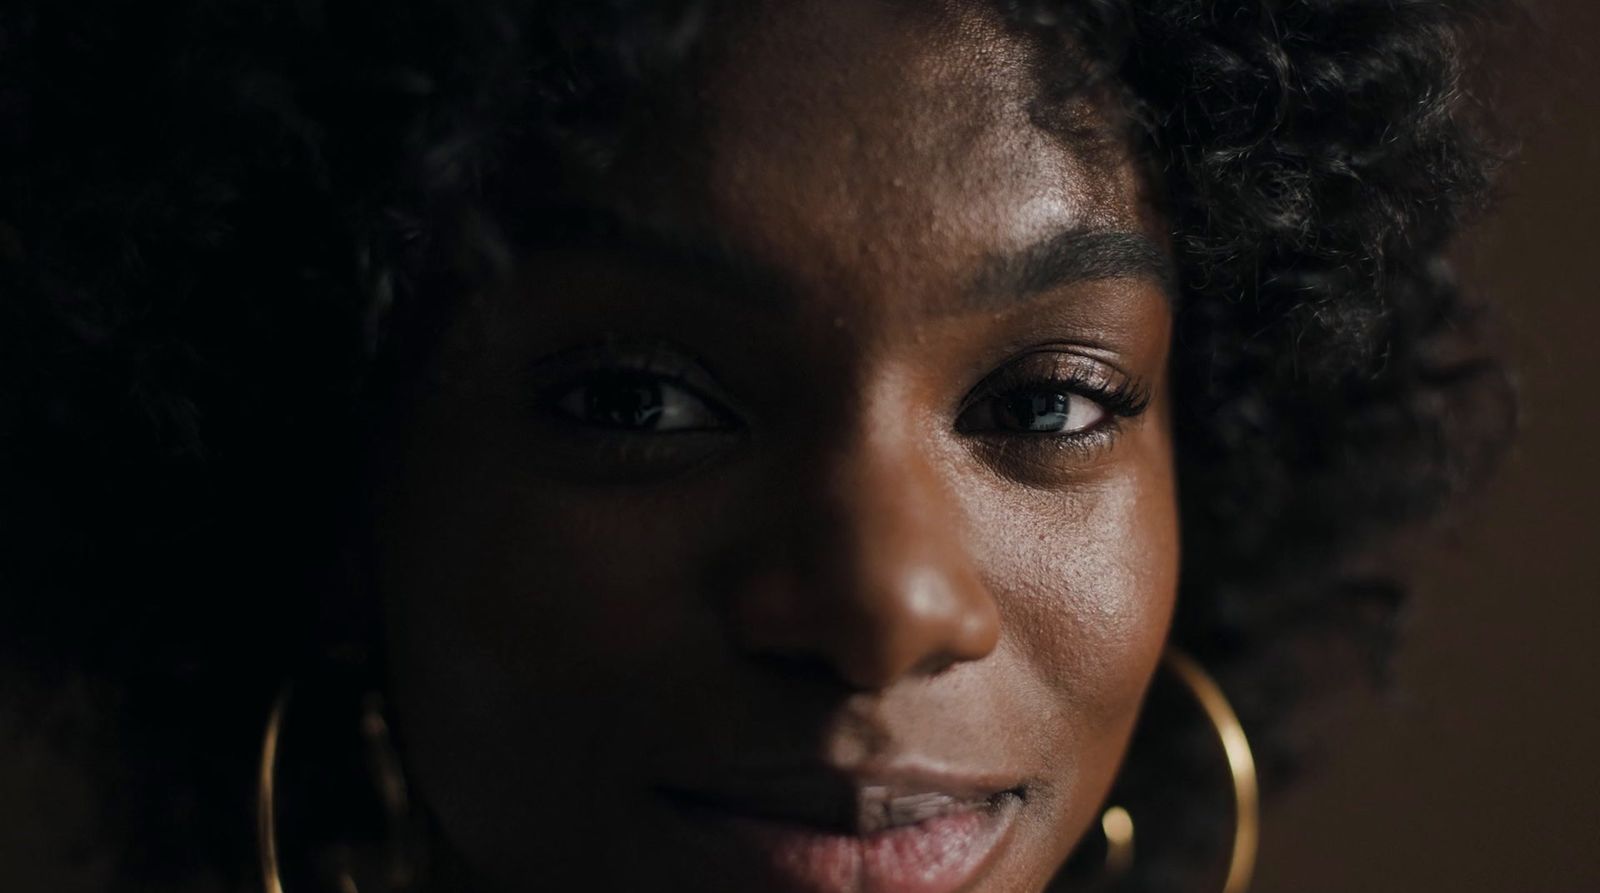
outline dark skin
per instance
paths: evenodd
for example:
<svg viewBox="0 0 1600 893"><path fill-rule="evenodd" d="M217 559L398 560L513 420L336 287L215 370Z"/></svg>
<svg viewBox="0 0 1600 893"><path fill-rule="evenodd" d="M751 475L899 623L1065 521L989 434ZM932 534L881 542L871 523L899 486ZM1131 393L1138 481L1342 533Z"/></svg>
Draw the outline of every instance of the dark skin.
<svg viewBox="0 0 1600 893"><path fill-rule="evenodd" d="M1177 588L1179 544L1166 376L1172 321L1162 225L1125 150L1092 134L1116 134L1106 106L1087 97L1050 119L1074 122L1072 136L1041 125L1031 46L978 11L914 12L847 0L780 4L718 26L697 81L700 110L684 137L633 147L588 195L597 215L618 223L580 245L528 251L513 285L466 301L401 424L377 528L376 577L386 602L392 702L414 788L474 887L486 890L803 890L697 808L736 812L725 795L750 779L797 778L793 824L861 840L884 831L877 795L920 785L1004 792L1009 829L959 886L968 891L1041 891L1100 812L1162 651ZM877 889L865 872L839 881L840 889Z"/></svg>

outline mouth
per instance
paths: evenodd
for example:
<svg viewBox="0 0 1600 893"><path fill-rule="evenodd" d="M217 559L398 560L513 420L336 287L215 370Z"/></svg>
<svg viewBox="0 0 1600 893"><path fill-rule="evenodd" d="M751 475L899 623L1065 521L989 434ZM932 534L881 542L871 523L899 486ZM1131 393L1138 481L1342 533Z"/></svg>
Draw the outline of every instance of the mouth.
<svg viewBox="0 0 1600 893"><path fill-rule="evenodd" d="M1026 795L1025 786L981 778L922 773L867 775L820 771L721 780L713 785L659 788L662 797L721 852L755 863L773 890L788 893L955 893L980 874L1002 849Z"/></svg>

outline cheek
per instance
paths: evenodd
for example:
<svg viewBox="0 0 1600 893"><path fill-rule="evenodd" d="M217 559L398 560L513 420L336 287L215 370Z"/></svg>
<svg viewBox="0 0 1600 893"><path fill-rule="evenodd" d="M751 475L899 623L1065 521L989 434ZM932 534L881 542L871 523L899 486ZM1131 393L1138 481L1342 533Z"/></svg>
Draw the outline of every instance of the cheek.
<svg viewBox="0 0 1600 893"><path fill-rule="evenodd" d="M534 875L518 861L528 850L526 829L552 827L553 803L605 800L630 786L645 720L676 699L659 696L663 689L684 688L673 677L691 650L679 646L704 642L710 613L694 602L693 557L709 520L639 504L639 500L569 495L520 471L519 436L468 411L424 422L392 488L398 500L383 513L377 561L386 607L388 666L395 719L406 745L408 770L449 836L473 862L506 879ZM579 835L591 815L574 810L562 832Z"/></svg>
<svg viewBox="0 0 1600 893"><path fill-rule="evenodd" d="M497 326L486 324L465 334L450 361L472 374L442 378L419 407L389 492L397 500L382 512L378 569L387 604L392 664L419 686L441 688L447 683L474 694L473 703L502 694L551 707L567 693L633 677L640 661L673 639L677 627L695 620L682 603L694 551L693 536L705 522L685 517L684 501L665 497L657 507L625 488L580 490L551 484L528 459L545 449L522 414L526 395L516 389L520 367L508 361L477 368L462 356L506 354ZM593 709L581 697L573 709Z"/></svg>
<svg viewBox="0 0 1600 893"><path fill-rule="evenodd" d="M1115 762L1139 713L1145 689L1159 662L1174 609L1179 569L1179 542L1176 497L1165 431L1147 431L1130 448L1131 460L1120 461L1092 481L1056 492L1028 491L993 498L975 529L987 531L983 554L987 556L986 575L1000 602L1005 632L1003 646L1063 712L1057 724L1065 747L1096 752Z"/></svg>
<svg viewBox="0 0 1600 893"><path fill-rule="evenodd" d="M521 699L517 716L560 707L593 712L596 705L586 692L638 683L641 669L673 651L671 645L697 639L715 618L695 597L696 570L712 518L698 517L691 502L670 500L659 508L630 495L576 494L520 472L517 458L464 446L421 455L415 465L432 471L410 477L396 488L408 497L393 513L380 559L381 584L386 594L392 664L419 684L437 688L447 684L478 695ZM515 442L494 433L470 438L480 445ZM574 691L574 704L560 703Z"/></svg>
<svg viewBox="0 0 1600 893"><path fill-rule="evenodd" d="M1014 628L1020 643L1029 650L1040 672L1064 685L1076 680L1126 678L1130 664L1155 663L1150 653L1159 650L1173 606L1178 562L1176 527L1171 502L1150 494L1136 475L1126 475L1065 496L1048 511L1012 514L1009 542L1019 547L1001 547L995 575L997 588L1006 594L1005 607L1018 615ZM1120 702L1128 692L1113 687L1092 686L1073 693L1097 701Z"/></svg>

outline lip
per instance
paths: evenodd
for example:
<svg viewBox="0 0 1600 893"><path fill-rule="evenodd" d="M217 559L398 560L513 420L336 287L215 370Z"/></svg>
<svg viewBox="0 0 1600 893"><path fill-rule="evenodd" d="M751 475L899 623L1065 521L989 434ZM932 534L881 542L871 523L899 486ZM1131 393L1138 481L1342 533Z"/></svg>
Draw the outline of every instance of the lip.
<svg viewBox="0 0 1600 893"><path fill-rule="evenodd" d="M726 776L708 785L661 787L659 793L718 853L751 863L769 882L768 889L785 893L956 893L983 871L1008 838L1023 801L1024 786L991 778L915 771L856 773L822 769Z"/></svg>

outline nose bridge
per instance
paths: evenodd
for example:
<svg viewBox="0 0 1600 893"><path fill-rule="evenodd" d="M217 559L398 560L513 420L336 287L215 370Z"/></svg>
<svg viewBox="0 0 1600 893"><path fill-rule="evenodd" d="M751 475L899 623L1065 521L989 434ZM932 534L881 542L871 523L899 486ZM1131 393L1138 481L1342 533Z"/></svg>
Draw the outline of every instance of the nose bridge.
<svg viewBox="0 0 1600 893"><path fill-rule="evenodd" d="M779 575L783 582L759 595L765 608L745 617L744 639L758 651L825 663L833 674L855 688L882 688L907 675L930 673L987 655L998 641L998 611L964 542L960 509L928 446L903 425L873 425L820 462L814 486L796 492L797 509L791 516L792 565Z"/></svg>
<svg viewBox="0 0 1600 893"><path fill-rule="evenodd" d="M913 597L905 584L916 578L924 578L960 572L958 557L950 550L958 549L960 514L926 450L903 431L878 431L865 436L834 464L820 492L826 526L821 534L834 537L841 560L833 570L845 576L840 585L866 597Z"/></svg>

